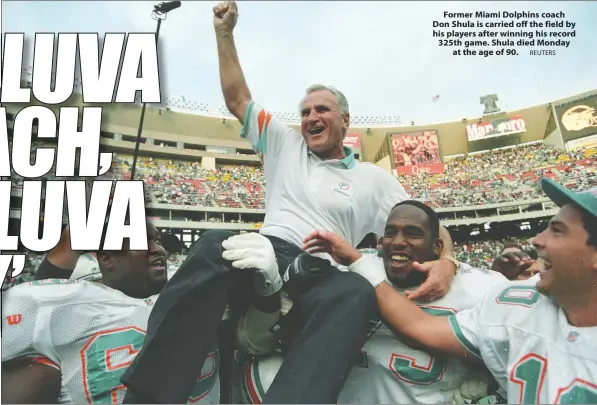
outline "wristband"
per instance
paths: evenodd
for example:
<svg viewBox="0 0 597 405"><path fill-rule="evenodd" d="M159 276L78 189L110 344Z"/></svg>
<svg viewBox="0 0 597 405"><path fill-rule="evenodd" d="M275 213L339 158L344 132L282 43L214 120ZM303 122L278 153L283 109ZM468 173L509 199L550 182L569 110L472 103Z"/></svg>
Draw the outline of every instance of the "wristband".
<svg viewBox="0 0 597 405"><path fill-rule="evenodd" d="M460 263L453 257L449 255L443 255L439 257L439 260L447 260L451 262L455 266L454 275L456 275L460 266Z"/></svg>

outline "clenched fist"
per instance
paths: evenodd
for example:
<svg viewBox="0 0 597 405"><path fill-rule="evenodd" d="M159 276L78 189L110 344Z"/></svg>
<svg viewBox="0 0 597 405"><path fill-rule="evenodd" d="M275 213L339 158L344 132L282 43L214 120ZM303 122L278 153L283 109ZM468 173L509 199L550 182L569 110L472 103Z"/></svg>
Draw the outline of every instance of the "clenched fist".
<svg viewBox="0 0 597 405"><path fill-rule="evenodd" d="M236 24L238 16L238 10L237 5L235 1L223 1L218 4L213 8L214 16L214 26L216 30L220 30L228 32L232 32Z"/></svg>

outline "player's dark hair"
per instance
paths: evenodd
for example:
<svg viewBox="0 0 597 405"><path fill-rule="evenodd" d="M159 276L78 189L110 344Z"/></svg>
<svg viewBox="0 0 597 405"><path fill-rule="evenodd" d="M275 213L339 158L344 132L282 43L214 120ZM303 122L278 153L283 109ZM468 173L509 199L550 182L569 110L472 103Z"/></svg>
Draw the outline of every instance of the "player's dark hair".
<svg viewBox="0 0 597 405"><path fill-rule="evenodd" d="M429 225L432 239L436 239L439 238L440 226L440 222L438 214L431 207L427 205L422 202L415 200L405 200L395 205L392 209L392 211L400 206L406 205L410 205L418 208L422 210L426 213L428 220Z"/></svg>

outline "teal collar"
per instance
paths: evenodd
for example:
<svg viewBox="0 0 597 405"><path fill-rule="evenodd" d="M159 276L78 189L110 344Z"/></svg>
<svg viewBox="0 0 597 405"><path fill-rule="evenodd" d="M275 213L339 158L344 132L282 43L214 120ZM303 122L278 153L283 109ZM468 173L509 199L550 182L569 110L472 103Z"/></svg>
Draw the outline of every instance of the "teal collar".
<svg viewBox="0 0 597 405"><path fill-rule="evenodd" d="M343 146L344 151L346 155L344 158L339 160L347 169L353 169L355 165L355 160L354 151L353 149L349 147ZM319 159L315 153L313 151L309 150L308 152Z"/></svg>
<svg viewBox="0 0 597 405"><path fill-rule="evenodd" d="M345 158L341 159L341 163L345 165L347 169L351 169L354 168L355 164L355 160L354 151L353 149L349 147L343 146L343 148L347 156Z"/></svg>

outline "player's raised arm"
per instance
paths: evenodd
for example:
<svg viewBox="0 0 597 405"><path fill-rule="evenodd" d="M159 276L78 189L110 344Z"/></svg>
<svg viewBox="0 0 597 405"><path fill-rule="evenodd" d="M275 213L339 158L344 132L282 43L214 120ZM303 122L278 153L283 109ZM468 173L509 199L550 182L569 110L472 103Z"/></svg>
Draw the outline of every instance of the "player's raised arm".
<svg viewBox="0 0 597 405"><path fill-rule="evenodd" d="M244 123L244 118L245 110L252 98L243 73L239 60L233 37L233 31L237 21L238 15L237 4L233 1L230 2L226 1L220 3L214 7L214 25L216 36L219 61L220 79L223 93L227 108L241 123Z"/></svg>
<svg viewBox="0 0 597 405"><path fill-rule="evenodd" d="M75 267L83 251L72 251L71 246L70 233L68 225L63 231L59 242L57 246L49 252L37 269L34 276L34 280L38 280L54 278L69 279L73 273Z"/></svg>

